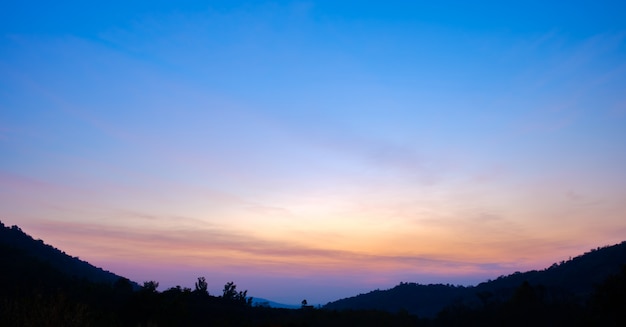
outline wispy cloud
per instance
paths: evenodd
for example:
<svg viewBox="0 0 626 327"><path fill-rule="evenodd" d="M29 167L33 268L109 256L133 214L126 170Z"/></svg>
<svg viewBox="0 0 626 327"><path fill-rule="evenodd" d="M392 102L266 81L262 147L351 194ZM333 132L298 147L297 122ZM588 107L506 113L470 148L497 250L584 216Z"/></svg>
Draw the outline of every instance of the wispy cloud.
<svg viewBox="0 0 626 327"><path fill-rule="evenodd" d="M412 271L426 273L459 274L486 273L485 267L497 267L502 270L506 263L447 260L435 255L398 255L372 254L349 251L310 247L295 243L267 240L235 231L214 226L199 228L172 227L166 230L156 229L146 222L141 229L129 227L117 227L85 223L50 221L42 220L28 227L40 235L53 234L74 248L80 248L87 253L102 254L108 258L117 256L139 262L158 262L164 266L195 262L198 267L209 266L213 269L219 269L231 266L244 266L250 269L269 270L287 274L306 275L322 272L333 274L346 274L363 269L374 271ZM96 254L94 260L102 260Z"/></svg>

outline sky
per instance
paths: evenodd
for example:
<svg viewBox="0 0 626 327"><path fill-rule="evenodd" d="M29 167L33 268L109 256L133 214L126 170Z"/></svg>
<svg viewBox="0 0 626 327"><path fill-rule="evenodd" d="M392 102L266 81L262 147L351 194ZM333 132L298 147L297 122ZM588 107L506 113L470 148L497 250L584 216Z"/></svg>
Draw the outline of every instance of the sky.
<svg viewBox="0 0 626 327"><path fill-rule="evenodd" d="M625 3L620 1L516 2L488 1L281 1L267 2L207 1L107 1L96 5L82 1L8 1L0 3L0 220L88 262L138 282L158 280L161 290L177 285L192 287L197 277L206 276L211 294L219 295L224 284L232 280L250 295L285 303L322 303L406 282L471 285L518 271L544 268L597 247L626 241L626 36Z"/></svg>

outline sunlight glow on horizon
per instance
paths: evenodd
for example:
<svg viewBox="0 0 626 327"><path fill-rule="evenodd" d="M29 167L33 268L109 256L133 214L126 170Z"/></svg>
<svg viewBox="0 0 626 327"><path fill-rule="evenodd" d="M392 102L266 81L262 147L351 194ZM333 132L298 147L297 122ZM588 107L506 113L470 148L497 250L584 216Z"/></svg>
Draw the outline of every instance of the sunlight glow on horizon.
<svg viewBox="0 0 626 327"><path fill-rule="evenodd" d="M197 276L234 279L252 295L297 304L303 296L320 303L405 281L469 284L517 271L541 268L596 247L626 240L626 24L620 15L625 5L604 3L564 7L531 1L519 6L482 3L410 4L393 1L382 6L365 3L308 2L180 4L112 3L98 7L63 3L53 6L42 2L38 12L20 3L0 4L0 219L64 251L136 281L160 279L163 287L191 284ZM326 293L318 286L325 283L336 288Z"/></svg>

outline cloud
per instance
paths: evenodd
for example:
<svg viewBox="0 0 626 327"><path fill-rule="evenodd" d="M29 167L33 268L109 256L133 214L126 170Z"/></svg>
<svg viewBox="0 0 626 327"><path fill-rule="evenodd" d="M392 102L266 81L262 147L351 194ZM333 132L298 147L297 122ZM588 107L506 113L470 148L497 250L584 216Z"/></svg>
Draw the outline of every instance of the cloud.
<svg viewBox="0 0 626 327"><path fill-rule="evenodd" d="M503 85L507 87L503 92L492 95L494 108L505 109L510 113L509 127L498 141L504 144L516 139L521 135L551 133L570 128L575 125L587 123L590 117L605 114L606 110L598 110L604 101L614 103L613 94L620 92L624 76L624 63L613 59L619 55L626 35L622 32L615 33L611 32L601 33L582 39L574 39L560 32L552 31L534 41L520 41L518 45L512 47L514 55L509 58L509 63L521 68L513 76L512 81Z"/></svg>
<svg viewBox="0 0 626 327"><path fill-rule="evenodd" d="M351 131L348 126L337 126L337 130L308 130L302 141L308 143L314 147L331 152L334 158L341 158L353 164L362 173L357 178L362 182L373 179L393 181L417 182L423 185L433 185L440 181L447 167L445 163L425 151L421 151L417 146L411 146L390 140L378 133L373 133L367 136L361 135L355 131Z"/></svg>
<svg viewBox="0 0 626 327"><path fill-rule="evenodd" d="M267 273L272 272L290 275L295 274L315 274L342 275L365 269L369 271L385 274L401 271L420 273L438 273L455 275L470 274L480 272L485 274L484 267L497 267L501 270L506 264L451 260L447 260L435 255L397 255L371 254L346 250L337 250L306 246L292 242L274 241L257 237L240 232L215 226L193 227L171 227L163 229L150 225L153 219L148 219L143 227L119 227L89 223L51 221L41 220L27 226L39 235L52 235L72 250L60 247L71 253L80 250L80 256L90 261L88 254L100 260L127 262L130 266L134 262L152 263L154 267L184 264L221 271L241 267Z"/></svg>
<svg viewBox="0 0 626 327"><path fill-rule="evenodd" d="M252 204L245 206L245 209L250 211L252 213L267 217L280 216L289 216L294 214L289 210L284 208L259 204Z"/></svg>

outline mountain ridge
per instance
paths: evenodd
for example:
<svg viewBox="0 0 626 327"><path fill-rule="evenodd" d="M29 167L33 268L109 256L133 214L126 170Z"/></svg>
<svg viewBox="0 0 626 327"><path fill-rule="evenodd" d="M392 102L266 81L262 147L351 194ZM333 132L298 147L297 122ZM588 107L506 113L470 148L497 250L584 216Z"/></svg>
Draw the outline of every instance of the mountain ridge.
<svg viewBox="0 0 626 327"><path fill-rule="evenodd" d="M233 281L226 284L223 296L208 295L205 278L199 278L195 290L176 286L158 293L156 281L144 282L143 287L134 288L129 280L93 266L29 236L16 226L6 227L0 222L0 295L0 326L127 326L150 325L173 326L295 326L395 326L410 327L429 326L588 326L592 325L623 326L626 321L626 263L626 242L596 249L567 261L539 271L518 272L470 287L435 284L402 283L389 290L378 290L334 302L345 305L333 307L331 302L323 308L303 305L297 309L274 308L269 302L254 306L246 291L237 293ZM53 262L40 260L30 253L32 249L39 257L60 256L73 265L87 265L87 270L104 274L93 282L79 269L69 274L54 267ZM112 276L119 277L113 284L106 281ZM615 270L621 265L621 272Z"/></svg>
<svg viewBox="0 0 626 327"><path fill-rule="evenodd" d="M614 245L599 247L569 260L554 264L544 270L532 270L524 272L517 272L478 284L474 286L456 286L448 284L437 284L401 283L387 290L376 290L331 302L325 305L324 309L339 310L368 310L372 309L393 312L399 312L405 310L420 317L434 317L447 307L454 305L463 305L474 308L484 306L489 302L509 300L515 293L519 287L525 283L539 288L547 300L566 299L580 303L586 301L596 286L613 274L619 273L622 266L626 265L626 241Z"/></svg>
<svg viewBox="0 0 626 327"><path fill-rule="evenodd" d="M51 266L53 268L70 277L88 280L92 282L112 285L120 280L126 278L118 275L99 267L93 265L76 257L74 257L55 247L45 243L40 239L36 240L21 230L21 228L15 225L11 226L5 226L0 220L0 245L6 247L8 251L13 249L23 253ZM129 281L135 290L140 286L135 282Z"/></svg>

